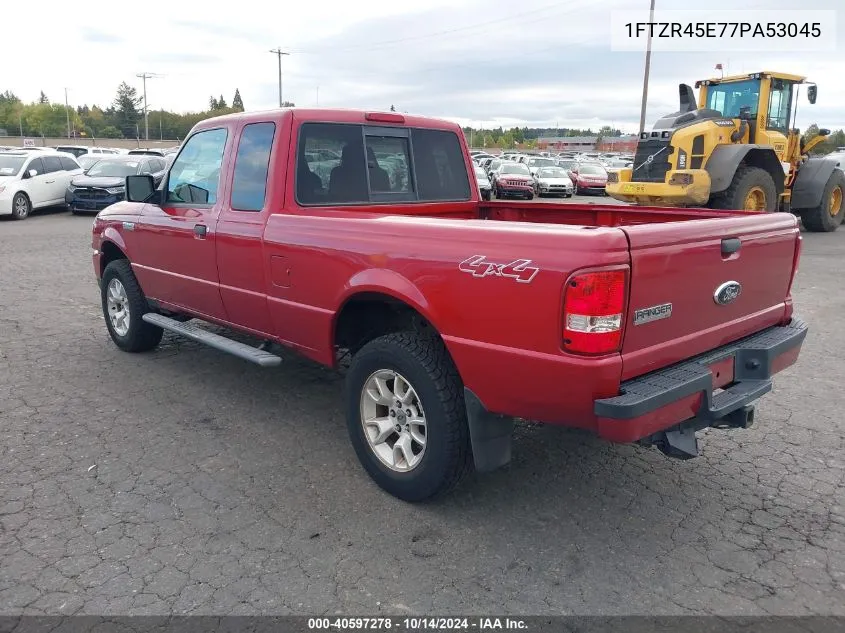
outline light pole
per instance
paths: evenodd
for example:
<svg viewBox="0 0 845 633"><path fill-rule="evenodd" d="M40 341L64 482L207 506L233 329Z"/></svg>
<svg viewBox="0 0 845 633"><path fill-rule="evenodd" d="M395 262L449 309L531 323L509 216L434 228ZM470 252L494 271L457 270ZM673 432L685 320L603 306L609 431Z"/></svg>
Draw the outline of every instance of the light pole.
<svg viewBox="0 0 845 633"><path fill-rule="evenodd" d="M66 108L67 130L67 138L70 139L71 137L71 132L69 112L68 97L67 90L69 90L65 86L64 90L65 94Z"/></svg>
<svg viewBox="0 0 845 633"><path fill-rule="evenodd" d="M283 51L278 46L276 49L272 49L268 52L270 52L277 55L278 61L278 73L279 95L279 108L283 107L282 73L282 63L281 65L282 56L287 56L291 54Z"/></svg>
<svg viewBox="0 0 845 633"><path fill-rule="evenodd" d="M639 132L640 135L644 132L649 78L652 41L652 28L650 25L647 41L642 96ZM650 0L650 11L649 24L653 24L654 20L655 0Z"/></svg>
<svg viewBox="0 0 845 633"><path fill-rule="evenodd" d="M148 112L146 90L146 80L148 79L160 77L161 75L155 73L143 72L136 75L137 78L142 78L143 84L143 101L144 105L143 110L145 126L145 140L149 140L148 125Z"/></svg>

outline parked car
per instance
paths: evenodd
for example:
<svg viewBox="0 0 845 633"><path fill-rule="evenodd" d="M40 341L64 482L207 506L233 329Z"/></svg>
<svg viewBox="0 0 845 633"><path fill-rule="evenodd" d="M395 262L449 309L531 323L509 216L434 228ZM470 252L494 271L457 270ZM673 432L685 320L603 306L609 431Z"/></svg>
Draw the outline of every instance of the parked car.
<svg viewBox="0 0 845 633"><path fill-rule="evenodd" d="M526 164L507 162L501 164L497 170L493 172L494 176L492 182L494 195L498 198L509 197L523 197L531 200L534 196L534 180Z"/></svg>
<svg viewBox="0 0 845 633"><path fill-rule="evenodd" d="M65 190L73 177L82 173L82 169L73 156L51 150L34 152L0 152L0 215L12 215L13 219L21 220L27 217L36 209L62 204Z"/></svg>
<svg viewBox="0 0 845 633"><path fill-rule="evenodd" d="M538 170L542 167L551 167L555 166L555 162L553 159L545 157L529 157L526 163L532 176L536 176Z"/></svg>
<svg viewBox="0 0 845 633"><path fill-rule="evenodd" d="M633 161L622 159L617 158L606 161L603 165L607 172L611 172L626 168L633 168Z"/></svg>
<svg viewBox="0 0 845 633"><path fill-rule="evenodd" d="M492 172L496 171L499 167L505 161L501 159L492 159L488 164L485 169L487 175L492 185Z"/></svg>
<svg viewBox="0 0 845 633"><path fill-rule="evenodd" d="M539 168L535 176L535 191L539 196L550 195L557 195L567 197L572 197L574 189L573 184L567 171L560 167L556 166Z"/></svg>
<svg viewBox="0 0 845 633"><path fill-rule="evenodd" d="M567 171L568 175L577 163L577 161L573 159L557 159L556 164L559 167Z"/></svg>
<svg viewBox="0 0 845 633"><path fill-rule="evenodd" d="M73 214L98 212L108 206L125 198L125 180L128 175L151 175L156 185L161 181L166 169L166 161L163 157L132 155L102 157L81 175L74 177L65 189L65 203Z"/></svg>
<svg viewBox="0 0 845 633"><path fill-rule="evenodd" d="M599 193L606 196L605 190L607 183L607 172L601 164L595 163L580 162L575 165L569 173L574 183L574 191L576 194L589 193Z"/></svg>
<svg viewBox="0 0 845 633"><path fill-rule="evenodd" d="M93 154L84 154L76 158L77 161L83 169L83 170L87 170L97 162L103 159L104 157L103 155Z"/></svg>
<svg viewBox="0 0 845 633"><path fill-rule="evenodd" d="M139 148L135 149L132 149L127 152L127 155L146 155L164 157L165 155L165 150L160 149L148 148Z"/></svg>
<svg viewBox="0 0 845 633"><path fill-rule="evenodd" d="M492 195L492 186L485 171L477 165L474 170L478 186L483 200L487 201L491 199Z"/></svg>
<svg viewBox="0 0 845 633"><path fill-rule="evenodd" d="M56 151L68 153L78 157L89 154L98 156L111 155L115 155L118 153L115 149L91 146L75 145L61 145L54 147Z"/></svg>
<svg viewBox="0 0 845 633"><path fill-rule="evenodd" d="M343 409L351 442L364 470L390 494L415 502L452 489L469 469L491 470L510 461L514 417L587 429L613 441L655 446L670 456L688 458L699 454L695 432L708 427L747 428L754 419L753 403L772 388L772 376L796 362L808 329L793 313L791 286L798 265L801 236L792 214L557 203L482 203L472 179L463 133L457 124L395 113L287 108L206 119L194 127L160 187L151 176L127 176L128 199L102 210L92 224L93 271L99 284L104 325L117 348L129 352L153 351L166 330L268 368L283 362L275 346L282 345L330 367L346 366ZM312 168L304 149L324 146L341 149L342 159L323 180ZM369 150L395 153L408 174L391 187ZM108 366L129 384L148 367L110 357ZM190 398L198 402L214 386L196 379ZM219 413L246 427L255 422L236 409ZM132 403L114 397L120 415L130 416ZM742 257L725 257L730 246L742 238ZM663 481L670 486L676 470L666 470ZM336 443L338 434L326 433L323 443ZM195 372L195 365L185 361L180 371ZM752 434L742 441L759 441L763 434Z"/></svg>

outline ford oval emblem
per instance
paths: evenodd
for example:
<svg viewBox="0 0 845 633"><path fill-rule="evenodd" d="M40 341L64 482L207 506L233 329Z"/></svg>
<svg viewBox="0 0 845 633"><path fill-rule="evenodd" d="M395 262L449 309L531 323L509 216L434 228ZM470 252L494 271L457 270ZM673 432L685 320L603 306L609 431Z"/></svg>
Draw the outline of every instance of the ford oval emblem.
<svg viewBox="0 0 845 633"><path fill-rule="evenodd" d="M716 303L720 305L726 305L732 303L741 295L742 287L740 283L736 281L727 281L719 286L715 291L713 296Z"/></svg>

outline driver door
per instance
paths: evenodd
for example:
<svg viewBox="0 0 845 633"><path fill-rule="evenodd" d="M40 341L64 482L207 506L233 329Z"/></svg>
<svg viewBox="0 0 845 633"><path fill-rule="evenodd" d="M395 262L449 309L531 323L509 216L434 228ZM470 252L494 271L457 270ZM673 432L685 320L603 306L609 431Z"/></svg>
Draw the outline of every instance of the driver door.
<svg viewBox="0 0 845 633"><path fill-rule="evenodd" d="M188 138L164 180L161 205L145 204L133 233L138 246L134 269L147 296L199 315L225 321L226 315L220 293L216 257L216 228L224 186L220 176L231 135L227 127L199 131Z"/></svg>

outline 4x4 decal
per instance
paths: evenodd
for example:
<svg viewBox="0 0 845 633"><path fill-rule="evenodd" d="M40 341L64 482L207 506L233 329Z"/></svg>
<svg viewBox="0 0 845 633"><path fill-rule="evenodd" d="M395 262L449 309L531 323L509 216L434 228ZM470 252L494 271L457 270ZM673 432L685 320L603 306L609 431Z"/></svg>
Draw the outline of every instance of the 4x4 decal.
<svg viewBox="0 0 845 633"><path fill-rule="evenodd" d="M515 279L518 283L530 283L541 269L531 266L532 260L521 259L515 260L507 264L501 264L488 261L484 255L474 255L459 263L459 270L471 274L475 277L480 278L488 276L507 277Z"/></svg>

